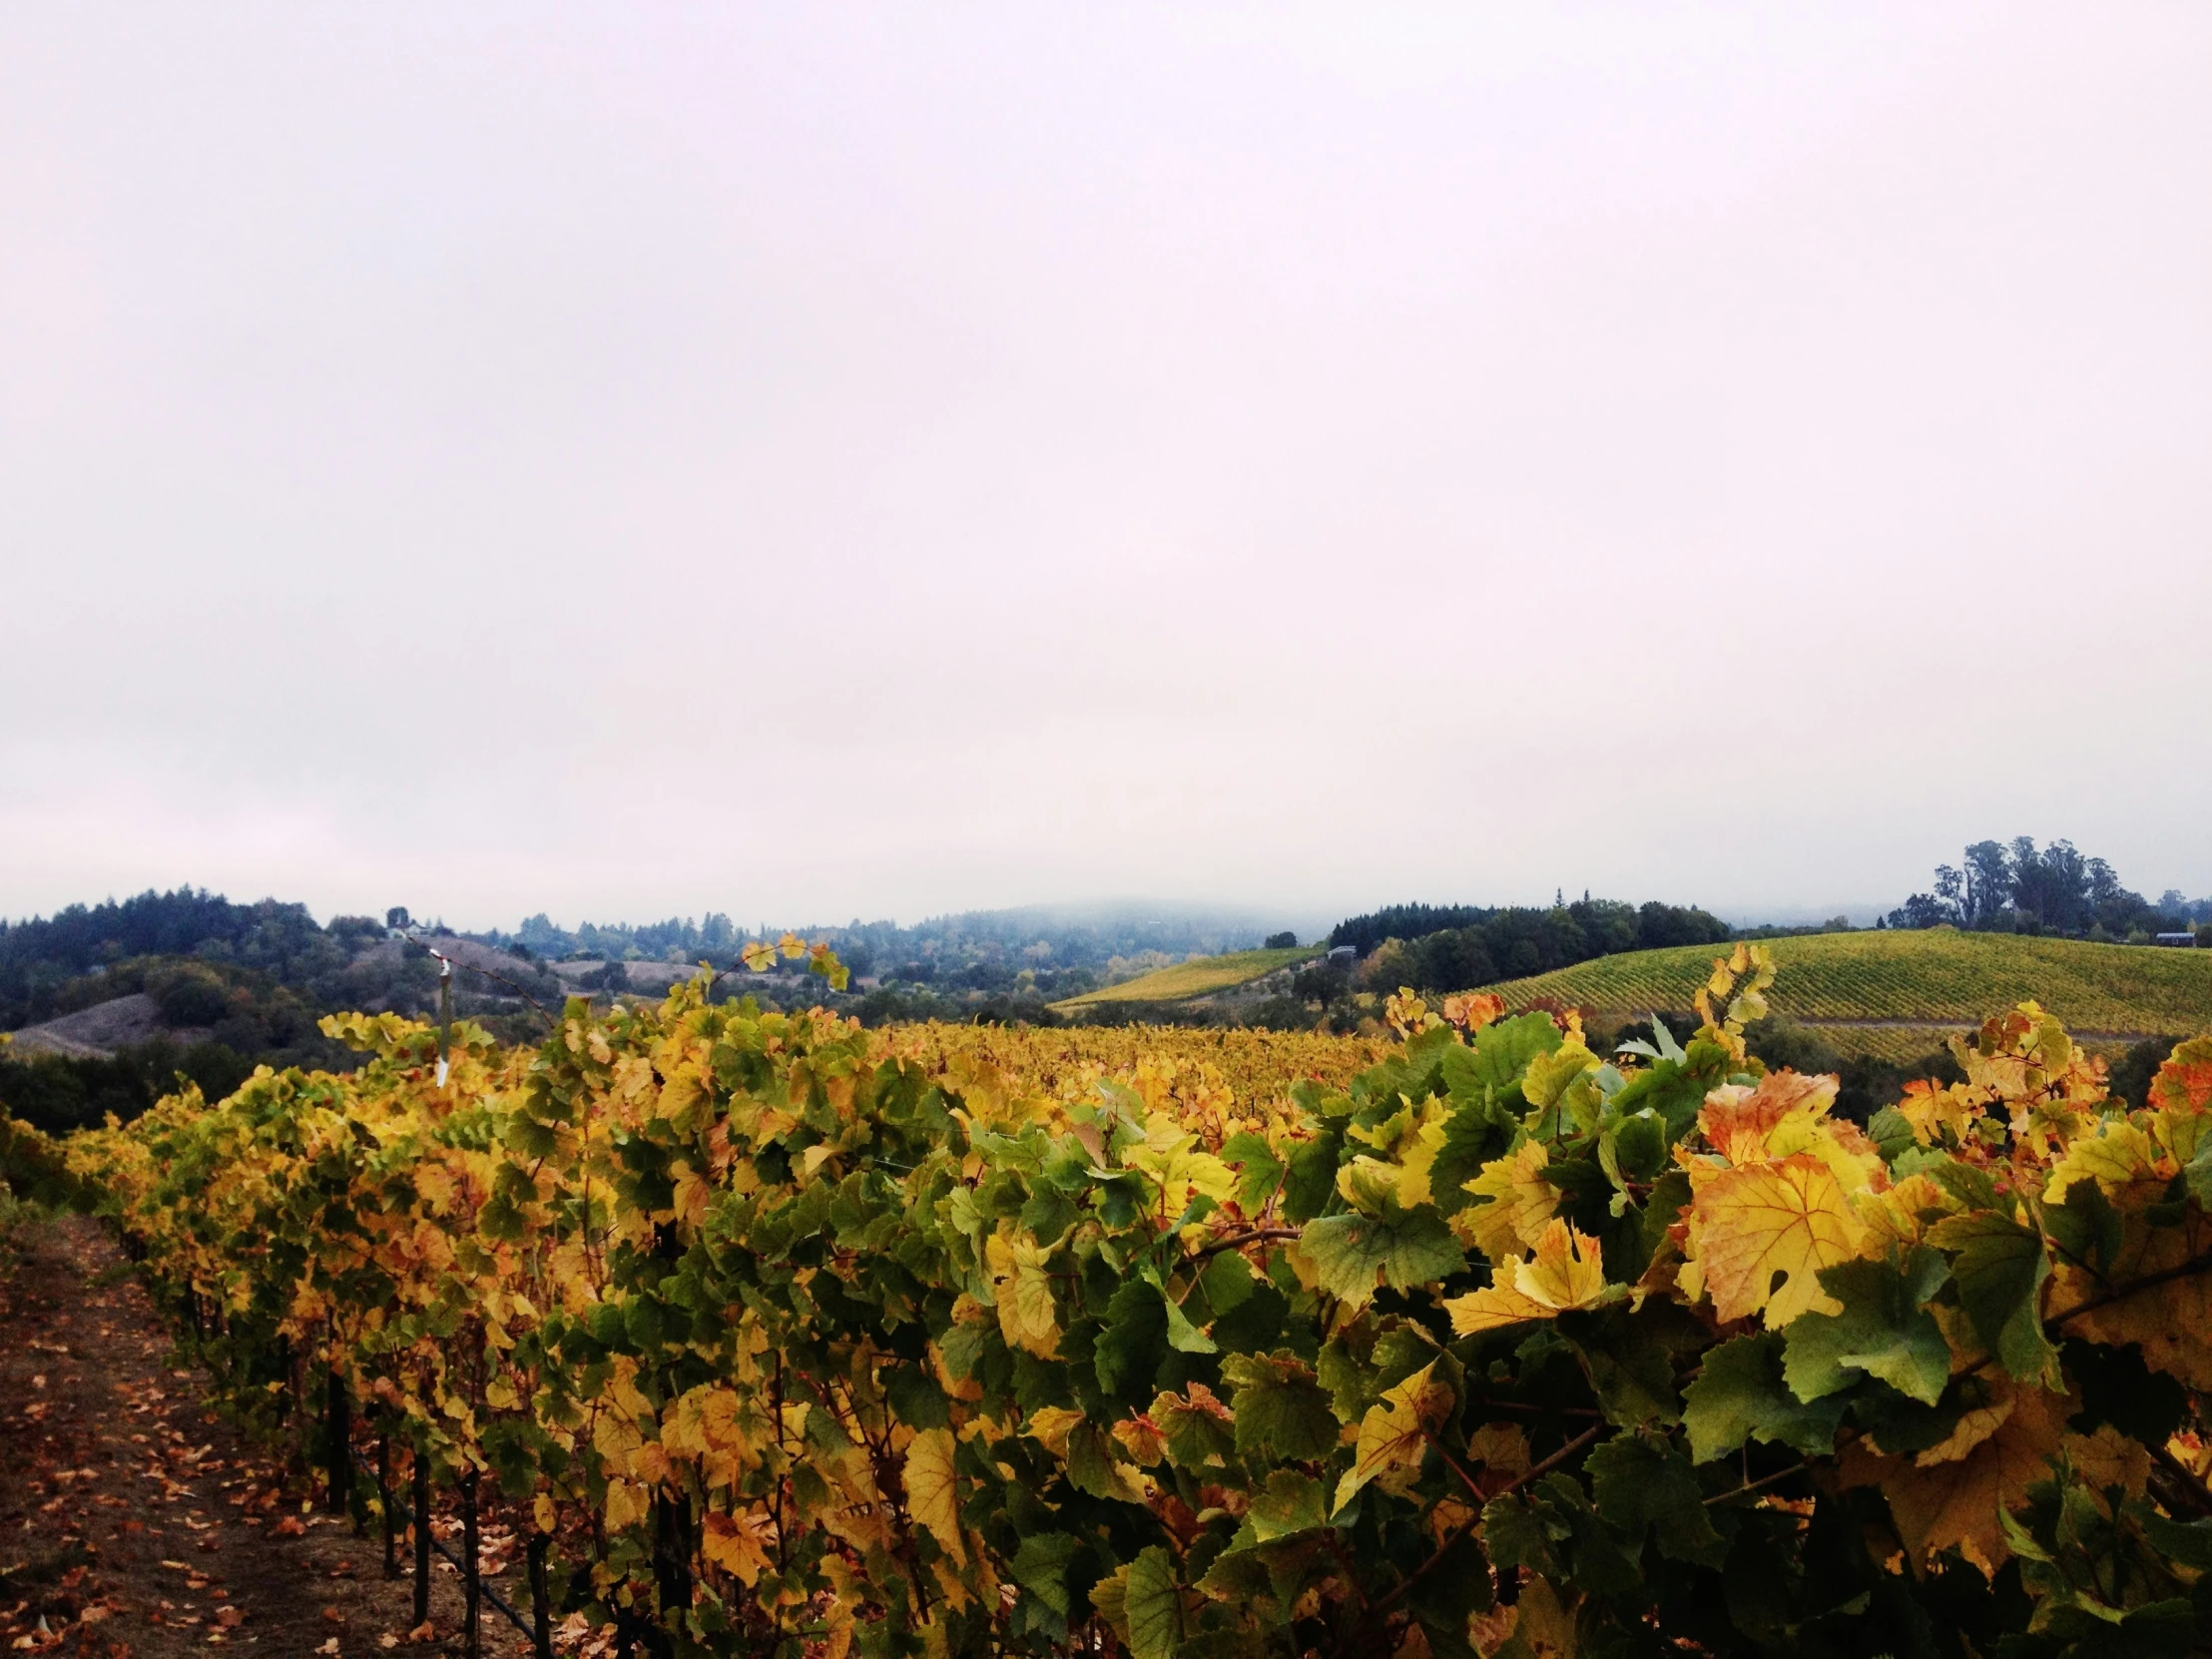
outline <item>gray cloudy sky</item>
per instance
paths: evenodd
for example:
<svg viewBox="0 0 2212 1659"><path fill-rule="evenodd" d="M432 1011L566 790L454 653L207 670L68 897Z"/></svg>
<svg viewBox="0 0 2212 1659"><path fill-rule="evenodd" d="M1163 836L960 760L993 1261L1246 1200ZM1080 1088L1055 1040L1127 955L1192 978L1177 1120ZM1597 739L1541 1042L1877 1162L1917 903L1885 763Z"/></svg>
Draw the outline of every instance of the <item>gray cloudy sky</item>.
<svg viewBox="0 0 2212 1659"><path fill-rule="evenodd" d="M1967 837L2068 834L2143 888L2211 889L2212 10L2202 5L1669 6L107 6L55 0L0 12L0 913L184 881L348 910L402 903L467 924L702 911L789 920L1131 894L1326 914L1382 900L1547 898L1555 885L1753 910L1896 899Z"/></svg>

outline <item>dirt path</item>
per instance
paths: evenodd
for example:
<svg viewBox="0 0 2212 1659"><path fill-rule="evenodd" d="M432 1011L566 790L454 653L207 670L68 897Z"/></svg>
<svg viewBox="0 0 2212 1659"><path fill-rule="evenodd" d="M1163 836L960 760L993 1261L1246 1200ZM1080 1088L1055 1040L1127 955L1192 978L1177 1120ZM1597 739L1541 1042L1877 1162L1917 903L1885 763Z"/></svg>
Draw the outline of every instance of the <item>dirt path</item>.
<svg viewBox="0 0 2212 1659"><path fill-rule="evenodd" d="M13 1271L0 1259L0 1643L6 1654L51 1652L111 1659L164 1659L213 1646L250 1647L260 1656L368 1656L403 1647L416 1654L457 1650L461 1608L456 1578L441 1566L434 1583L429 1636L410 1640L411 1585L383 1578L381 1537L354 1538L347 1523L317 1511L307 1482L291 1478L202 1406L206 1377L170 1369L171 1345L157 1313L106 1234L86 1218L72 1217L13 1235ZM482 1650L506 1658L529 1647L485 1604Z"/></svg>

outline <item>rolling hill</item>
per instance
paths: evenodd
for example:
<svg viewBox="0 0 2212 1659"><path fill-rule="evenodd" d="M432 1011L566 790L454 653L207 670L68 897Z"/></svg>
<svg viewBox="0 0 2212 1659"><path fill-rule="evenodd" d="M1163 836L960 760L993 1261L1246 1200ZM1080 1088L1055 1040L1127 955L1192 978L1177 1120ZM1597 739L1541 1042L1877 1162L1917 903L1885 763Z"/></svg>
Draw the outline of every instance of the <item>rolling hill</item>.
<svg viewBox="0 0 2212 1659"><path fill-rule="evenodd" d="M1116 1003L1156 1003L1180 1001L1239 987L1285 967L1312 959L1322 953L1321 945L1249 950L1193 959L1051 1004L1056 1011L1066 1012Z"/></svg>
<svg viewBox="0 0 2212 1659"><path fill-rule="evenodd" d="M1937 928L1929 930L1867 931L1781 938L1769 942L1779 971L1768 1001L1776 1015L1813 1028L1841 1053L1904 1060L1937 1047L1942 1037L2030 997L2055 1013L2080 1037L2107 1042L2212 1031L2212 951L2177 950ZM1488 986L1515 1008L1546 1002L1589 1009L1601 1019L1624 1020L1688 1008L1718 952L1710 945L1615 954L1552 972Z"/></svg>

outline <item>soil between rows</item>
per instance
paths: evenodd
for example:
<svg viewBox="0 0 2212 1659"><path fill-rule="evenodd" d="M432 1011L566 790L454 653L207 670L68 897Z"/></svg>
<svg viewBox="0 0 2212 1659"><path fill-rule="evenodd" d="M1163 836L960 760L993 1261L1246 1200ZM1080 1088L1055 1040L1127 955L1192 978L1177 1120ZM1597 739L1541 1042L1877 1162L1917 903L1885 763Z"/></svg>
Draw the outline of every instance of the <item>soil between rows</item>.
<svg viewBox="0 0 2212 1659"><path fill-rule="evenodd" d="M54 1653L112 1659L163 1659L230 1646L262 1656L379 1659L383 1653L459 1653L462 1601L456 1574L441 1560L434 1571L429 1634L413 1637L411 1581L384 1578L381 1536L355 1537L346 1521L319 1510L317 1488L253 1445L204 1406L209 1381L201 1371L173 1369L173 1347L158 1314L110 1237L88 1217L70 1217L16 1231L0 1256L0 1647L5 1653ZM508 1656L530 1649L486 1602L482 1611L483 1653ZM492 1581L513 1600L523 1576L518 1566Z"/></svg>

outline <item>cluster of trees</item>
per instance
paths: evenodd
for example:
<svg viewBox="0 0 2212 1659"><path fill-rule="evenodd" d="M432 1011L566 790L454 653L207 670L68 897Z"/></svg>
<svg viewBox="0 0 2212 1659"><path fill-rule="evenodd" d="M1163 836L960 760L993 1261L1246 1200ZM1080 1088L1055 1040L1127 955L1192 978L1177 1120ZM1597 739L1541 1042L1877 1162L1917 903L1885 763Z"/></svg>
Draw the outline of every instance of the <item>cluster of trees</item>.
<svg viewBox="0 0 2212 1659"><path fill-rule="evenodd" d="M308 994L262 971L202 956L142 956L66 982L55 991L56 1012L66 1014L118 997L144 993L153 1000L165 1028L106 1057L0 1051L0 1101L13 1116L53 1135L99 1123L109 1112L129 1122L184 1080L197 1083L211 1099L227 1094L244 1082L258 1064L349 1069L358 1057L319 1031L322 1008Z"/></svg>
<svg viewBox="0 0 2212 1659"><path fill-rule="evenodd" d="M395 908L386 919L342 915L318 925L304 905L270 899L243 905L202 889L180 887L0 924L0 1029L14 1030L142 992L156 1003L162 1030L105 1055L0 1054L0 1104L36 1127L59 1133L113 1113L128 1121L186 1077L213 1097L229 1093L260 1064L350 1068L357 1056L319 1033L320 1016L349 1008L426 1015L437 1007L438 973L426 950L392 940L387 923L404 925L407 914ZM533 1035L520 1003L489 982L462 975L455 1009L513 1040Z"/></svg>
<svg viewBox="0 0 2212 1659"><path fill-rule="evenodd" d="M950 995L1004 996L1014 994L1016 979L1026 971L1041 995L1071 995L1110 976L1112 960L1159 952L1165 960L1255 947L1268 935L1263 918L1229 913L1192 913L1128 906L1037 906L944 915L903 926L888 920L805 925L790 930L830 943L856 978ZM787 929L781 923L742 928L726 913L710 912L702 919L679 917L645 925L584 923L565 929L540 912L511 932L496 929L463 935L488 945L554 960L584 957L731 964L751 939L775 939Z"/></svg>
<svg viewBox="0 0 2212 1659"><path fill-rule="evenodd" d="M187 886L0 925L0 1030L16 1029L141 990L157 997L165 1025L180 1030L105 1058L15 1057L0 1067L0 1098L29 1119L61 1129L114 1111L128 1120L184 1073L215 1093L227 1092L258 1063L347 1066L350 1053L324 1049L314 1022L327 1011L388 1009L423 1016L437 1008L437 966L422 949L391 937L401 927L433 940L444 925L417 926L405 907L318 924L304 904L268 899L246 904ZM801 930L831 942L859 982L846 1006L871 1023L920 1018L1054 1023L1048 1002L1094 988L1137 964L1253 947L1269 936L1264 917L1126 906L1036 907L933 917L908 927L882 920ZM629 983L620 963L649 959L734 966L747 941L781 935L782 926L739 927L728 913L710 910L703 918L561 927L542 911L515 928L455 935L536 962L591 957L608 963L583 988L608 993ZM455 981L456 1010L517 1041L535 1036L535 1016L502 985L465 970ZM741 976L724 991L802 1005L825 998L822 981L796 972ZM561 995L557 981L516 965L511 976L541 1002Z"/></svg>
<svg viewBox="0 0 2212 1659"><path fill-rule="evenodd" d="M1361 973L1371 984L1438 991L1467 989L1500 980L1528 976L1609 954L1670 946L1726 942L1732 935L1728 924L1701 908L1649 901L1639 905L1585 896L1546 908L1397 905L1341 921L1329 937L1332 946L1351 944L1368 959Z"/></svg>
<svg viewBox="0 0 2212 1659"><path fill-rule="evenodd" d="M2008 840L1984 839L1964 847L1959 865L1938 864L1931 892L1917 892L1881 921L1890 928L1924 928L1945 924L1970 929L2116 938L2186 930L2196 923L2212 922L2212 899L2190 900L2177 889L2168 889L2155 904L2125 886L2108 860L2083 854L2070 840L2060 839L2039 848L2032 837L2023 835Z"/></svg>
<svg viewBox="0 0 2212 1659"><path fill-rule="evenodd" d="M182 887L167 893L151 890L126 900L72 905L48 917L0 923L0 1029L11 1029L67 1011L62 987L82 977L144 956L192 956L257 970L281 983L307 987L340 974L368 941L382 941L386 929L370 917L337 917L326 928L316 923L304 905L269 899L241 905L205 890Z"/></svg>

